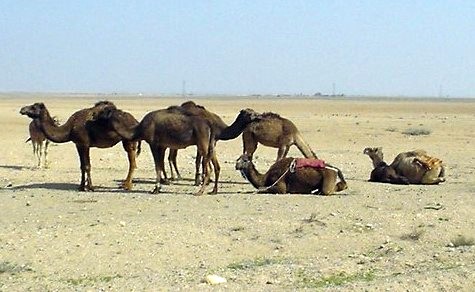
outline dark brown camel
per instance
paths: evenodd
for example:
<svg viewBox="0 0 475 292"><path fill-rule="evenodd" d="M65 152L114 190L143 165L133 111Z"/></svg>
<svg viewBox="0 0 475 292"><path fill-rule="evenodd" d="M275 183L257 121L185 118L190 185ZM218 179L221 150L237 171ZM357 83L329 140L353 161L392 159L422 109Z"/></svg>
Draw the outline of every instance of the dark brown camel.
<svg viewBox="0 0 475 292"><path fill-rule="evenodd" d="M277 193L281 194L288 193L298 193L305 194L316 193L326 195L330 195L335 192L339 192L347 188L346 182L340 170L332 166L327 165L325 168L303 167L294 167L295 159L291 157L281 159L274 163L265 174L261 174L257 171L248 154L244 154L237 160L235 168L240 171L243 176L261 193ZM338 177L340 181L336 183Z"/></svg>
<svg viewBox="0 0 475 292"><path fill-rule="evenodd" d="M198 155L202 157L201 162L204 177L201 188L194 195L203 195L206 187L210 180L209 166L210 162L213 164L215 176L214 185L213 189L210 193L217 193L217 187L220 169L214 148L218 133L228 129L229 133L233 133L240 125L249 123L253 117L254 111L242 110L233 124L221 131L221 127L202 115L186 109L182 106L172 106L166 109L157 110L149 113L144 117L137 127L133 128L124 127L115 117L113 113L115 109L107 107L101 110L100 116L108 116L109 125L115 129L120 135L126 139L137 141L144 140L149 144L155 162L156 178L155 188L151 193L159 193L161 189L162 175L164 167L164 155L166 148L175 149L181 149L193 145L197 146ZM108 111L112 112L109 114L103 114Z"/></svg>
<svg viewBox="0 0 475 292"><path fill-rule="evenodd" d="M137 148L137 142L126 141L116 132L105 123L98 121L92 121L92 117L97 111L106 106L115 106L110 102L98 102L94 107L83 109L76 112L61 126L57 126L43 103L36 103L32 105L21 108L20 113L34 119L38 119L42 130L47 138L56 143L63 143L71 141L75 143L80 158L81 176L81 181L79 190L84 191L94 190L90 174L91 168L89 152L91 147L106 148L112 147L120 141L122 141L123 147L127 151L129 163L129 169L127 177L121 186L126 189L131 189L133 172L136 167L135 161ZM127 121L132 124L139 124L129 113L123 113L128 116Z"/></svg>
<svg viewBox="0 0 475 292"><path fill-rule="evenodd" d="M437 184L445 181L444 174L445 170L441 160L437 158L426 155L428 154L423 150L415 150L398 154L390 166L383 159L383 154L381 146L376 148L365 148L363 153L368 155L372 161L374 168L370 176L370 181L397 184Z"/></svg>
<svg viewBox="0 0 475 292"><path fill-rule="evenodd" d="M242 133L243 147L243 153L248 154L251 160L255 151L256 151L258 143L262 144L269 147L278 148L277 160L284 158L292 145L296 145L303 155L307 158L317 158L316 155L304 140L301 134L293 122L274 113L269 112L258 115L255 119L244 128Z"/></svg>

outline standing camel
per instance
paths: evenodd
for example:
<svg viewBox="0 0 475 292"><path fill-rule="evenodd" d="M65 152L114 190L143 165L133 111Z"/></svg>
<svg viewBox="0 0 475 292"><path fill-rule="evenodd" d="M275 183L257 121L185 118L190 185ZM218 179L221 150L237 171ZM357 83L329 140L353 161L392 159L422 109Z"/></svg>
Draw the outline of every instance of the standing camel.
<svg viewBox="0 0 475 292"><path fill-rule="evenodd" d="M277 161L273 164L265 174L261 174L257 171L248 154L243 154L237 161L235 167L254 187L258 189L260 193L276 193L280 194L289 193L298 193L305 194L316 193L325 195L329 195L346 189L347 185L342 173L339 169L328 165L325 166L323 162L315 159L304 159L288 157ZM337 184L337 178L341 179ZM299 165L302 160L302 166Z"/></svg>
<svg viewBox="0 0 475 292"><path fill-rule="evenodd" d="M194 115L199 116L207 120L212 127L216 137L215 141L224 140L229 140L234 137L221 137L221 133L227 129L235 129L236 125L234 123L233 127L230 127L216 114L207 110L204 106L198 105L192 101L188 101L181 104L180 107L185 111L187 115ZM236 120L241 124L247 124L257 118L257 113L250 109L246 109L241 111ZM180 177L176 162L177 156L177 149L170 149L170 152L168 158L170 166L172 179L174 179L173 168L175 170L179 178ZM200 178L199 167L201 163L202 158L198 152L196 156L195 167L195 185L199 185L201 179ZM240 125L239 128L243 128Z"/></svg>
<svg viewBox="0 0 475 292"><path fill-rule="evenodd" d="M218 138L219 133L229 129L229 134L244 127L240 124L247 124L252 120L254 111L242 110L232 125L225 128L219 121L212 121L216 118L220 119L217 115L210 113L212 115L207 117L200 109L185 109L192 104L183 106L172 106L165 109L157 110L146 114L137 127L124 127L115 113L115 109L111 107L105 107L98 112L98 116L108 119L109 125L113 128L125 139L136 141L145 140L149 145L154 159L156 174L156 178L155 187L152 192L156 194L161 191L162 175L164 168L164 153L167 148L174 149L182 149L192 145L196 145L201 162L197 158L198 168L200 163L203 170L203 179L201 187L194 195L200 195L204 194L205 189L210 180L209 166L210 162L213 164L215 176L213 189L210 193L217 193L220 168L215 151L215 143Z"/></svg>
<svg viewBox="0 0 475 292"><path fill-rule="evenodd" d="M76 112L62 125L57 126L46 107L43 103L37 103L27 106L21 108L20 113L34 119L39 119L41 129L44 133L46 138L56 143L63 143L71 141L75 144L80 160L81 176L80 191L94 191L91 178L91 168L89 151L91 147L108 148L113 146L122 141L123 146L127 153L129 162L129 168L127 177L122 184L123 189L131 189L133 172L136 167L135 161L138 143L124 140L119 134L109 127L107 123L103 123L99 121L92 121L93 114L105 106L115 106L110 102L98 102L94 107L83 109ZM131 114L123 113L127 118L121 121L126 122L128 126L139 124Z"/></svg>
<svg viewBox="0 0 475 292"><path fill-rule="evenodd" d="M363 153L368 155L372 161L374 168L372 172L371 171L370 181L391 183L396 184L438 184L445 181L444 175L445 173L445 167L440 159L427 155L426 151L422 150L415 150L398 154L392 163L388 165L384 162L383 157L382 147L378 147L376 148L365 148Z"/></svg>
<svg viewBox="0 0 475 292"><path fill-rule="evenodd" d="M316 155L304 140L301 134L293 122L284 118L277 114L268 112L258 115L252 122L246 125L242 132L243 148L243 154L248 154L251 160L255 151L256 151L258 143L262 144L269 147L278 148L277 160L284 158L292 145L296 145L303 155L307 158L317 158ZM224 133L221 135L225 136L229 133Z"/></svg>
<svg viewBox="0 0 475 292"><path fill-rule="evenodd" d="M33 150L33 154L37 157L37 167L41 167L42 157L44 157L44 163L45 169L48 165L47 160L48 151L48 147L50 142L45 136L43 132L40 127L38 119L33 119L29 125L29 134L30 136L25 142L31 141Z"/></svg>

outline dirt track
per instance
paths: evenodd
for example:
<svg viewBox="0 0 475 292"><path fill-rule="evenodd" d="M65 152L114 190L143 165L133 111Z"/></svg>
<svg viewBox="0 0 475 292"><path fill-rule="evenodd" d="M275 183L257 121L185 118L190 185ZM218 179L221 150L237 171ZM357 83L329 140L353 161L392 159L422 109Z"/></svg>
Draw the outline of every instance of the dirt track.
<svg viewBox="0 0 475 292"><path fill-rule="evenodd" d="M50 168L36 169L30 143L26 145L29 119L18 114L20 106L44 100L50 112L63 122L76 110L90 106L102 97L65 98L57 97L0 98L2 131L0 162L0 291L35 290L107 290L117 291L171 289L207 290L215 288L201 281L208 275L216 274L228 280L216 288L234 290L286 290L322 288L333 290L370 290L473 291L475 287L475 247L469 243L475 239L475 133L475 102L463 101L342 100L200 99L194 100L220 116L230 124L242 108L277 112L295 123L315 152L324 159L341 168L350 186L341 194L328 197L304 195L259 195L234 169L235 159L242 153L241 138L217 144L217 151L222 170L218 195L198 197L190 195L197 189L192 184L195 147L179 151L179 166L186 179L164 187L164 194L150 196L154 178L153 162L146 142L138 162L134 191L125 192L117 188L127 171L127 160L121 144L109 149L93 149L91 153L93 183L98 187L94 193L76 192L80 177L78 157L73 143L57 144L50 148ZM368 157L361 153L367 146L382 146L388 162L399 152L422 148L446 162L447 182L438 186L400 186L367 182L372 165ZM139 120L149 111L180 103L183 99L146 99L141 101L114 97L113 101L121 108L131 112ZM265 171L275 159L278 150L259 146L255 158L258 170ZM409 136L401 133L408 128L422 128L431 130L431 135ZM296 148L292 148L288 156L301 156ZM455 247L460 239L463 246Z"/></svg>

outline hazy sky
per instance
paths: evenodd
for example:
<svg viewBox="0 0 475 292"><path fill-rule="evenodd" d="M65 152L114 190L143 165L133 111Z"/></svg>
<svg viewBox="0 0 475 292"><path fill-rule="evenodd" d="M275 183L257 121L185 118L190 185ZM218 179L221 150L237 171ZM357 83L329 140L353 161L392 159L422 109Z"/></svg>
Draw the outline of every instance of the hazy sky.
<svg viewBox="0 0 475 292"><path fill-rule="evenodd" d="M187 92L244 94L261 93L332 93L335 84L336 93L374 95L438 96L442 95L475 97L475 1L439 0L352 1L348 0L228 1L122 1L90 0L72 1L0 0L0 91L36 91L181 93L184 79Z"/></svg>

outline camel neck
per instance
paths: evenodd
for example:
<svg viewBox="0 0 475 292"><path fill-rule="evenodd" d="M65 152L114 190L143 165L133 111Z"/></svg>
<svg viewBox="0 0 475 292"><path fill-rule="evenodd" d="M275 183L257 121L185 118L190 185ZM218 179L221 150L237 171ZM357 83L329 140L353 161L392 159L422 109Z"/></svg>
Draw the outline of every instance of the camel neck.
<svg viewBox="0 0 475 292"><path fill-rule="evenodd" d="M250 163L249 167L245 169L241 170L241 172L245 177L254 187L258 189L264 187L265 185L265 175L259 173L255 167L253 163Z"/></svg>
<svg viewBox="0 0 475 292"><path fill-rule="evenodd" d="M41 128L48 139L56 143L62 143L70 141L70 131L71 125L67 122L66 124L59 126L56 125L54 120L50 115L46 108L41 114L39 119Z"/></svg>

